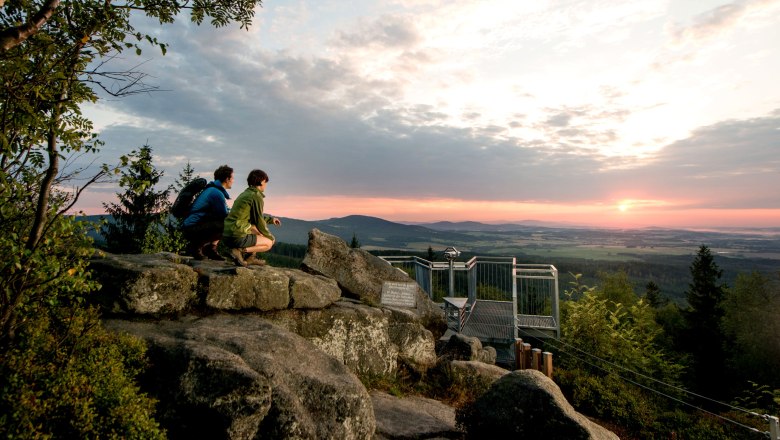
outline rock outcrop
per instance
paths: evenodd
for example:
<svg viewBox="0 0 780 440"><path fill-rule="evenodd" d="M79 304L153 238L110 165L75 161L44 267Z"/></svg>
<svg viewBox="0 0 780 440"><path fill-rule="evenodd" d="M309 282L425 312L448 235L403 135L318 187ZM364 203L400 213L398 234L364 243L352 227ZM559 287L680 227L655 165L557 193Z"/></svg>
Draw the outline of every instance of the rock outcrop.
<svg viewBox="0 0 780 440"><path fill-rule="evenodd" d="M335 280L322 276L309 274L299 270L272 267L268 266L232 267L225 268L224 264L195 261L191 263L200 276L199 280L200 290L203 294L205 305L211 308L221 310L253 310L266 311L288 309L324 308L341 298L341 291Z"/></svg>
<svg viewBox="0 0 780 440"><path fill-rule="evenodd" d="M465 428L470 438L548 438L578 440L618 440L615 434L594 423L575 411L565 398L556 384L542 373L535 370L517 370L501 377L478 399L458 413L457 419Z"/></svg>
<svg viewBox="0 0 780 440"><path fill-rule="evenodd" d="M437 357L435 343L446 327L442 310L418 287L415 292L415 307L390 307L380 304L384 282L412 283L407 275L367 252L349 248L342 239L312 230L303 271L265 266L237 267L224 262L200 261L165 253L150 255L98 255L90 261L94 276L104 287L94 296L104 308L107 328L132 334L146 340L151 366L141 383L143 390L159 400L157 417L171 438L282 439L395 439L460 438L465 434L454 427L453 410L440 402L422 398L400 399L381 393L370 396L358 378L394 377L408 372L446 390L466 391L463 400L485 393L464 413L461 422L475 438L485 433L525 433L547 438L578 438L613 439L614 435L574 412L553 382L537 371L509 372L494 365L496 351L474 338L456 335L443 344L442 357Z"/></svg>
<svg viewBox="0 0 780 440"><path fill-rule="evenodd" d="M459 439L463 437L463 433L456 427L455 412L453 408L435 400L416 396L401 398L395 397L383 392L371 391L371 397L376 415L376 429L375 440L407 439Z"/></svg>
<svg viewBox="0 0 780 440"><path fill-rule="evenodd" d="M371 307L364 304L343 300L325 309L299 311L294 309L265 314L266 317L287 329L306 338L322 350L345 364L349 369L357 374L365 374L385 376L396 374L401 366L422 373L436 363L433 335L420 324L420 319L413 313L401 310Z"/></svg>
<svg viewBox="0 0 780 440"><path fill-rule="evenodd" d="M253 310L260 311L280 310L289 308L300 309L327 307L341 297L341 291L335 280L299 270L265 266L237 267L222 262L202 261L167 253L132 255L102 253L89 261L94 275L102 287L95 297L107 313L114 314L159 316L180 315L205 308L214 310L239 311Z"/></svg>
<svg viewBox="0 0 780 440"><path fill-rule="evenodd" d="M124 313L142 315L176 314L196 306L198 299L197 291L198 275L192 268L182 263L185 259L174 254L145 254L117 255L101 252L90 260L90 268L93 275L102 286L101 290L94 296L106 312L113 313Z"/></svg>
<svg viewBox="0 0 780 440"><path fill-rule="evenodd" d="M477 361L489 364L495 364L496 358L496 351L494 347L487 346L483 348L481 341L477 338L455 333L453 333L442 349L440 355L443 359L450 360L473 361Z"/></svg>
<svg viewBox="0 0 780 440"><path fill-rule="evenodd" d="M408 275L386 263L381 259L361 249L350 248L343 240L338 237L313 229L309 234L308 250L302 264L307 270L336 280L347 296L361 300L367 304L379 306L381 300L381 295L384 282L413 282ZM416 312L424 321L427 328L431 329L437 338L446 328L443 311L429 299L426 293L418 286L416 290Z"/></svg>
<svg viewBox="0 0 780 440"><path fill-rule="evenodd" d="M376 427L370 396L358 379L339 361L321 351L304 339L257 316L216 315L198 319L152 322L106 321L107 328L132 334L148 341L151 364L145 386L159 399L160 420L174 438L279 439L370 439Z"/></svg>

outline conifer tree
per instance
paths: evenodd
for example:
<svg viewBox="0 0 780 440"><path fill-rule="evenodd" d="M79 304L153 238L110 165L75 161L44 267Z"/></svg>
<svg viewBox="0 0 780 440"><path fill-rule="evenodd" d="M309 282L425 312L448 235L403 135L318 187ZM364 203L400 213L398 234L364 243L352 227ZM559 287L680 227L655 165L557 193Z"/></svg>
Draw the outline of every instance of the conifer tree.
<svg viewBox="0 0 780 440"><path fill-rule="evenodd" d="M179 174L177 178L174 183L176 191L179 191L196 178L195 171L192 167L190 161L188 160L185 166Z"/></svg>
<svg viewBox="0 0 780 440"><path fill-rule="evenodd" d="M361 247L361 245L355 233L353 231L353 236L350 244L350 248L356 249Z"/></svg>
<svg viewBox="0 0 780 440"><path fill-rule="evenodd" d="M686 324L683 339L684 348L692 357L692 364L693 383L699 391L719 396L723 387L718 385L724 380L723 346L724 335L721 329L721 320L723 316L722 304L725 286L720 280L723 272L717 265L709 248L702 244L690 267L692 280L686 293L688 308L683 311Z"/></svg>
<svg viewBox="0 0 780 440"><path fill-rule="evenodd" d="M660 287L653 281L649 281L644 288L646 289L645 296L645 300L652 308L657 309L665 305L669 302L667 298L662 295L660 291Z"/></svg>
<svg viewBox="0 0 780 440"><path fill-rule="evenodd" d="M145 237L151 228L160 228L169 208L170 203L169 199L170 187L158 192L155 188L164 174L153 166L152 147L145 145L137 151L133 151L130 155L131 159L128 169L123 172L119 182L121 187L126 189L123 193L118 193L119 203L104 203L103 205L114 220L104 224L101 233L106 241L106 246L110 251L120 253L139 253L143 251Z"/></svg>

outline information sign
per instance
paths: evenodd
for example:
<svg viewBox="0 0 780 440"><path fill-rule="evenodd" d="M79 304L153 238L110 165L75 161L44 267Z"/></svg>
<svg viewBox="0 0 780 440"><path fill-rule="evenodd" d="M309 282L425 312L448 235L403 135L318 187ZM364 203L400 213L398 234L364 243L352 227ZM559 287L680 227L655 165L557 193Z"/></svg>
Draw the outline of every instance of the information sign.
<svg viewBox="0 0 780 440"><path fill-rule="evenodd" d="M382 304L390 306L403 307L408 307L412 308L416 307L416 300L418 285L413 282L399 282L385 281L382 286L381 301Z"/></svg>

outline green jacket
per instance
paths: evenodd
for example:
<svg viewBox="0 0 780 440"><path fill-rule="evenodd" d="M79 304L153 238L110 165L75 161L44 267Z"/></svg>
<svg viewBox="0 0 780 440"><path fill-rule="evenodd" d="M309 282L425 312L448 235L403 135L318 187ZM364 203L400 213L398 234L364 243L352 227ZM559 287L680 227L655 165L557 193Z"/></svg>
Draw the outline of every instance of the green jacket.
<svg viewBox="0 0 780 440"><path fill-rule="evenodd" d="M272 217L263 214L264 200L264 193L258 189L253 187L249 187L240 194L235 200L232 207L224 221L223 235L241 238L250 234L250 229L253 224L260 232L260 233L271 240L275 240L275 238L268 228L268 222L271 222Z"/></svg>

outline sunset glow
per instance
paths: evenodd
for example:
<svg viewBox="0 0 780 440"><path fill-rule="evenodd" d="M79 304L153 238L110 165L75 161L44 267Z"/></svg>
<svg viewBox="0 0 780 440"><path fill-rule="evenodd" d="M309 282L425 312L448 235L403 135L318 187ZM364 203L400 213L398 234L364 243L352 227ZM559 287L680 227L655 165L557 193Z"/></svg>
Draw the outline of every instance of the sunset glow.
<svg viewBox="0 0 780 440"><path fill-rule="evenodd" d="M621 215L615 217L613 205L595 202L590 204L559 204L522 202L472 201L452 199L407 199L328 197L290 197L274 198L268 197L267 207L268 211L303 220L317 220L350 215L368 215L401 222L474 221L493 223L520 221L535 221L565 224L576 226L599 226L617 228L650 227L686 228L703 227L711 228L726 227L772 227L780 224L780 209L737 210L692 208L667 204L661 207L658 203L632 206L622 203L618 206Z"/></svg>
<svg viewBox="0 0 780 440"><path fill-rule="evenodd" d="M155 164L166 172L161 185L171 184L188 162L200 176L207 177L224 162L235 168L234 197L242 191L247 173L257 167L271 175L266 207L277 216L314 220L357 214L409 222L446 221L519 222L524 220L604 227L780 227L780 87L780 0L675 2L646 0L606 4L589 0L541 2L477 1L325 2L280 0L263 4L251 29L171 26L162 28L153 20L138 26L168 44L168 57L144 49L143 71L164 93L141 94L119 100L105 100L84 109L105 144L96 163L111 163L146 142L154 148ZM86 191L75 208L94 213L115 199L116 183ZM137 59L115 59L116 70L136 68Z"/></svg>

